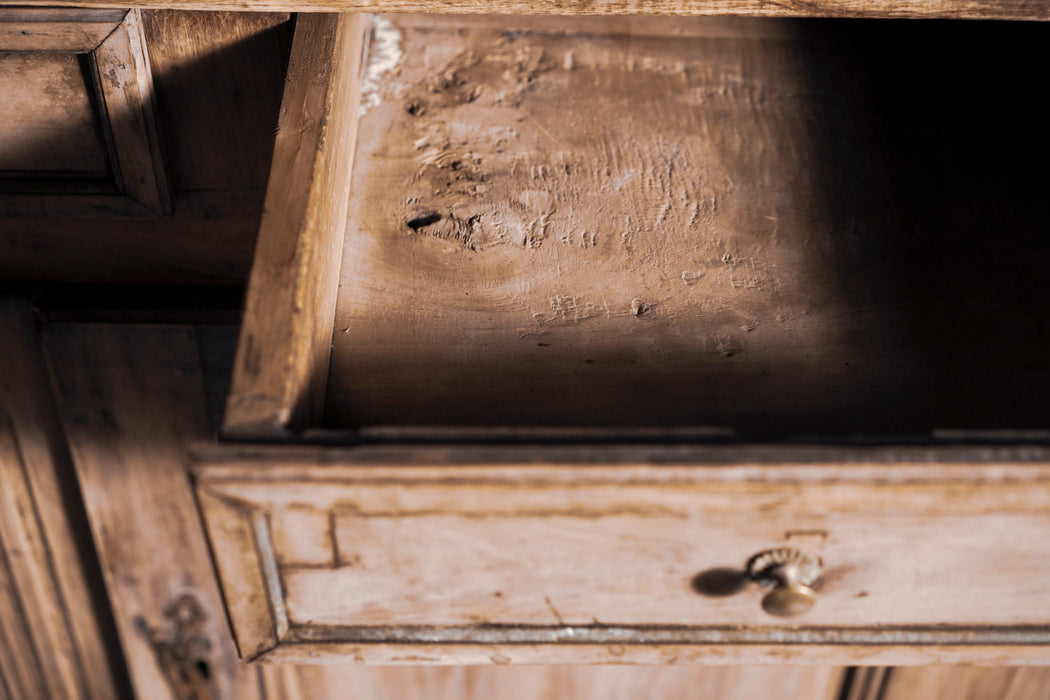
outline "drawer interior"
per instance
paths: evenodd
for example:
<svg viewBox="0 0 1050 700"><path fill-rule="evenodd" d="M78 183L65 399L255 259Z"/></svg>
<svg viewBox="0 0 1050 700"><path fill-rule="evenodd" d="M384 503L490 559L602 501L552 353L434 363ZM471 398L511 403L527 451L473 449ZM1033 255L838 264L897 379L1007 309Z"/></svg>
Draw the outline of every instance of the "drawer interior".
<svg viewBox="0 0 1050 700"><path fill-rule="evenodd" d="M1039 82L1049 27L1032 24L698 18L686 20L582 20L391 17L375 21L364 84L323 421L330 428L382 426L710 427L747 434L926 434L938 430L1038 429L1047 426L1050 238L1045 213L1050 140Z"/></svg>

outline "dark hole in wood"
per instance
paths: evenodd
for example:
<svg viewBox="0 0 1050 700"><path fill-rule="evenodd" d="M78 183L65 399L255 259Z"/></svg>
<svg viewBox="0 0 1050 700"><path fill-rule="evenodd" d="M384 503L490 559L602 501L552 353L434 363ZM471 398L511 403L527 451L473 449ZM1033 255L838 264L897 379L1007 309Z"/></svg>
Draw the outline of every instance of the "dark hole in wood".
<svg viewBox="0 0 1050 700"><path fill-rule="evenodd" d="M442 217L438 212L425 212L414 216L406 220L406 225L415 232L420 229L434 224L440 221Z"/></svg>

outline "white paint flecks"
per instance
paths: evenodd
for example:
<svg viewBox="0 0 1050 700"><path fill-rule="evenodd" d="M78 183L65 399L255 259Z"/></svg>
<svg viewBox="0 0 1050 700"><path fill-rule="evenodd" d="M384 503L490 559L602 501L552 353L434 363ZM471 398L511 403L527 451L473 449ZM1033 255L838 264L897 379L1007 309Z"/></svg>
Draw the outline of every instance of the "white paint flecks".
<svg viewBox="0 0 1050 700"><path fill-rule="evenodd" d="M387 73L397 67L402 57L402 52L400 47L402 35L389 19L375 16L372 20L372 39L369 51L369 57L361 85L361 101L359 109L359 116L363 116L371 108L379 105L381 100L379 92L381 78Z"/></svg>

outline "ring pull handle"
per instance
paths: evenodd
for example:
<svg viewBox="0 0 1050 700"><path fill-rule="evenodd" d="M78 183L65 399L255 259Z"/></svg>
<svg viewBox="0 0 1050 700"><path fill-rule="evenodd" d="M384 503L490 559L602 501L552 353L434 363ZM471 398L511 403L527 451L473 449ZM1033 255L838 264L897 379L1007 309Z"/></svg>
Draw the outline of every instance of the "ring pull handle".
<svg viewBox="0 0 1050 700"><path fill-rule="evenodd" d="M819 557L797 549L785 547L761 551L749 559L746 569L748 577L761 585L773 588L762 598L762 607L769 614L787 617L801 614L812 608L816 601L816 592L810 587L821 575L823 564Z"/></svg>

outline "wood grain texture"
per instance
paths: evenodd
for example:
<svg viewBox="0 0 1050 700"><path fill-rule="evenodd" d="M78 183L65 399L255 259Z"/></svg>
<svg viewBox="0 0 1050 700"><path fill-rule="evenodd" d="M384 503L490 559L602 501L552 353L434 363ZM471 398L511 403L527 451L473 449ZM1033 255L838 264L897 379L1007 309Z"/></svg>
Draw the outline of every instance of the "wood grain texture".
<svg viewBox="0 0 1050 700"><path fill-rule="evenodd" d="M75 478L60 426L41 349L29 306L15 299L0 299L0 365L6 369L0 380L0 621L0 683L11 698L91 698L99 700L118 697L125 687L117 680L108 652L107 627L100 616L109 615L105 606L97 607L90 584L97 571L90 563L91 551L83 536L83 512L69 505L76 496Z"/></svg>
<svg viewBox="0 0 1050 700"><path fill-rule="evenodd" d="M141 12L132 9L117 27L98 47L92 55L119 174L119 185L122 192L158 214L170 214L172 210L172 195L164 163L156 112L153 79L143 33Z"/></svg>
<svg viewBox="0 0 1050 700"><path fill-rule="evenodd" d="M172 186L178 192L265 192L291 39L291 23L288 14L216 12L146 11L141 16L155 86L159 121L163 131Z"/></svg>
<svg viewBox="0 0 1050 700"><path fill-rule="evenodd" d="M62 414L135 691L139 697L177 700L227 698L258 699L257 676L241 666L227 629L224 611L185 468L184 453L186 443L207 438L205 404L195 335L192 328L58 325L46 329L46 346L61 398Z"/></svg>
<svg viewBox="0 0 1050 700"><path fill-rule="evenodd" d="M227 591L249 591L261 575L270 604L264 615L232 607L230 617L241 645L256 649L279 639L268 658L305 661L358 656L376 662L465 663L651 662L672 658L756 663L779 653L813 663L918 663L936 661L1047 663L1050 625L1037 611L1049 610L1045 544L1026 534L1047 529L1050 465L1034 451L740 448L368 448L325 452L228 449L202 453L197 484L214 550L223 554L220 575ZM760 591L743 589L731 596L703 595L711 576L739 570L752 554L779 543L812 550L826 560L818 607L787 624L760 611ZM329 560L297 562L295 548L308 537L311 550L330 549ZM252 526L234 535L223 525L233 513ZM329 516L312 521L302 518L304 508ZM287 525L299 529L293 538L277 531ZM260 560L247 567L237 550ZM286 628L260 638L258 630ZM840 647L828 660L828 645Z"/></svg>
<svg viewBox="0 0 1050 700"><path fill-rule="evenodd" d="M1004 667L1000 668L976 667L965 668L951 667L929 667L925 668L900 668L891 670L881 695L869 697L885 700L1045 700L1050 697L1050 669Z"/></svg>
<svg viewBox="0 0 1050 700"><path fill-rule="evenodd" d="M114 29L123 20L126 10L70 10L66 9L32 10L6 9L0 11L0 51L50 51L84 53L92 52Z"/></svg>
<svg viewBox="0 0 1050 700"><path fill-rule="evenodd" d="M885 23L704 18L680 35L659 37L648 22L634 35L626 22L613 34L507 17L503 29L433 17L429 20L385 18L368 69L381 72L365 94L334 331L325 426L358 428L381 425L676 427L705 426L746 435L826 434L927 435L940 429L1042 430L1047 420L1050 324L1042 310L1050 294L1044 269L1050 262L1041 192L1048 179L1038 163L1050 156L1045 110L1027 87L1039 60L1047 24ZM999 84L1001 100L974 103L965 96L973 79ZM968 50L978 42L997 46L998 66Z"/></svg>
<svg viewBox="0 0 1050 700"><path fill-rule="evenodd" d="M138 202L119 195L111 182L110 194L46 197L24 194L0 194L4 236L0 236L0 276L11 281L244 285L248 277L270 161L291 34L288 15L243 13L144 11L142 23L150 58L157 108L157 121L165 139L167 168L174 193L172 216L160 216ZM58 20L86 12L39 9L16 11L23 17L45 16ZM64 132L48 131L51 139ZM24 178L5 182L26 183Z"/></svg>
<svg viewBox="0 0 1050 700"><path fill-rule="evenodd" d="M640 700L644 698L717 698L721 700L751 700L758 697L774 700L833 700L841 680L841 670L830 668L750 668L728 667L634 668L539 667L519 668L466 667L428 668L299 667L287 665L265 665L262 673L269 696L286 700L327 700L345 697L348 688L353 688L353 698L361 700L386 700L390 698L428 698L432 700L543 700L557 698L572 698L576 700Z"/></svg>
<svg viewBox="0 0 1050 700"><path fill-rule="evenodd" d="M3 49L0 43L0 89L5 97L0 104L0 171L7 171L0 183L0 191L11 189L11 176L32 177L65 176L103 179L111 175L107 147L99 127L99 115L93 105L94 86L84 79L80 58L74 54L16 52Z"/></svg>
<svg viewBox="0 0 1050 700"><path fill-rule="evenodd" d="M240 437L273 438L299 427L320 412L327 374L340 253L343 240L356 133L361 65L368 18L358 15L304 15L297 22L263 217L260 228L224 432Z"/></svg>
<svg viewBox="0 0 1050 700"><path fill-rule="evenodd" d="M1032 20L1050 19L1050 10L1041 0L880 0L869 2L862 0L789 0L785 3L766 0L496 0L489 2L474 0L107 0L69 0L68 4L78 7L142 7L154 9L363 12L421 12L481 14L552 14L556 15L599 14L728 15L818 17L970 18ZM4 5L46 5L48 0L2 0Z"/></svg>
<svg viewBox="0 0 1050 700"><path fill-rule="evenodd" d="M4 216L4 235L0 237L0 275L6 280L142 284L243 284L248 277L262 203L261 192L192 192L176 197L176 216L158 218L143 207L122 197L83 197L76 210L59 219L49 215L51 199L38 197L0 198L0 216ZM8 203L17 214L5 208Z"/></svg>

